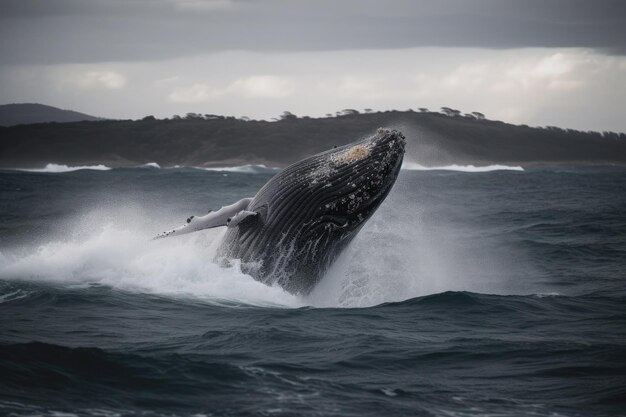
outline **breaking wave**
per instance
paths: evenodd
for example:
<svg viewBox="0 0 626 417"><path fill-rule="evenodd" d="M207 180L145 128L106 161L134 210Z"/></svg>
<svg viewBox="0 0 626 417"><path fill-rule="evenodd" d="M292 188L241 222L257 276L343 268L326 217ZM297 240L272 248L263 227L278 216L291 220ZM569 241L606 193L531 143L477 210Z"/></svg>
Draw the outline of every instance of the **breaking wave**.
<svg viewBox="0 0 626 417"><path fill-rule="evenodd" d="M497 165L499 164L485 166L461 165L454 164L445 166L426 166L413 162L404 162L402 169L419 171L440 170L463 172L487 172L503 170L516 171L524 171L523 167L517 166Z"/></svg>
<svg viewBox="0 0 626 417"><path fill-rule="evenodd" d="M113 169L101 164L97 165L83 166L71 166L53 163L49 163L43 168L18 168L15 170L22 171L30 172L47 173L58 173L71 172L81 170L90 170L107 171Z"/></svg>
<svg viewBox="0 0 626 417"><path fill-rule="evenodd" d="M297 297L287 293L279 287L271 287L261 283L242 273L237 262L225 269L213 262L213 255L223 232L217 229L182 237L152 241L142 232L135 230L127 230L123 224L109 224L99 227L93 224L94 230L88 236L65 239L54 239L34 247L10 252L0 252L0 277L4 279L46 282L51 284L74 285L103 285L125 291L200 299L211 303L244 304L267 306L299 307L303 304Z"/></svg>
<svg viewBox="0 0 626 417"><path fill-rule="evenodd" d="M161 167L158 163L154 162L150 162L145 164L141 166L139 167L141 168L149 168L160 169Z"/></svg>
<svg viewBox="0 0 626 417"><path fill-rule="evenodd" d="M272 173L280 170L280 168L272 167L267 167L266 165L260 164L255 165L251 164L247 164L247 165L227 167L196 167L199 169L210 171L226 172L241 173L251 174L268 173Z"/></svg>
<svg viewBox="0 0 626 417"><path fill-rule="evenodd" d="M514 171L524 171L524 168L520 166L494 165L483 166L465 165L459 165L455 164L444 166L426 166L418 163L405 161L402 167L403 170L424 171L442 170L446 171L467 172L471 173L478 172L487 172L503 170ZM251 174L266 174L279 172L281 168L275 167L271 167L261 164L245 164L247 165L224 167L190 167L177 165L168 169L180 169L191 168L206 171ZM112 168L101 164L97 165L83 166L71 166L60 164L49 163L43 168L16 168L15 170L20 171L42 173L62 173L83 170L91 170L106 171L114 169L126 169L134 167L128 167ZM151 162L133 168L161 169L162 168L157 162Z"/></svg>
<svg viewBox="0 0 626 417"><path fill-rule="evenodd" d="M120 169L159 169L163 168L156 162L150 162L142 165L135 166L109 167L103 164L79 166L70 166L62 164L50 163L43 168L13 168L8 170L17 171L43 173L63 173L84 170L89 170L106 171ZM282 169L277 167L271 167L261 164L245 164L247 165L222 167L206 167L186 166L176 165L166 169L193 169L205 171L251 174L257 174L274 173Z"/></svg>

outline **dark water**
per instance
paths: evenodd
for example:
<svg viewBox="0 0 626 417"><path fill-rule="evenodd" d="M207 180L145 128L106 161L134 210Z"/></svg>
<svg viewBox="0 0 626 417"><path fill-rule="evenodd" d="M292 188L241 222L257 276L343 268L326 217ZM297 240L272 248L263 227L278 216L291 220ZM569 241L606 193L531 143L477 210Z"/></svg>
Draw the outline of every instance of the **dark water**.
<svg viewBox="0 0 626 417"><path fill-rule="evenodd" d="M272 174L221 173L192 170L129 169L59 173L0 172L0 415L170 416L174 415L387 416L626 416L626 169L614 167L581 168L546 168L478 173L443 171L403 171L394 191L312 295L303 299L257 283L233 267L224 269L210 263L219 230L154 242L148 239L185 218L253 194Z"/></svg>

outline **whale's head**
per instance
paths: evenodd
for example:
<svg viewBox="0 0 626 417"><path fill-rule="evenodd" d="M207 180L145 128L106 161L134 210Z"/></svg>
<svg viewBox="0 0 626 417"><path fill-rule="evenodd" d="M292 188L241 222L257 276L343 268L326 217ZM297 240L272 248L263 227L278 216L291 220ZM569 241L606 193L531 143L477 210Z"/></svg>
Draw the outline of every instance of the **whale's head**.
<svg viewBox="0 0 626 417"><path fill-rule="evenodd" d="M266 183L253 199L247 210L256 214L234 228L229 228L223 244L225 256L241 259L254 265L248 272L265 282L277 282L290 292L299 293L308 293L341 251L358 232L388 195L399 173L405 149L405 138L399 131L379 129L375 135L344 146L334 148L299 161L286 168Z"/></svg>
<svg viewBox="0 0 626 417"><path fill-rule="evenodd" d="M336 233L339 239L351 239L375 211L389 193L397 178L402 162L406 143L404 137L399 131L379 129L374 136L318 154L319 162L308 174L312 189L316 190L317 198L311 201L315 208L309 221L317 227L324 227Z"/></svg>

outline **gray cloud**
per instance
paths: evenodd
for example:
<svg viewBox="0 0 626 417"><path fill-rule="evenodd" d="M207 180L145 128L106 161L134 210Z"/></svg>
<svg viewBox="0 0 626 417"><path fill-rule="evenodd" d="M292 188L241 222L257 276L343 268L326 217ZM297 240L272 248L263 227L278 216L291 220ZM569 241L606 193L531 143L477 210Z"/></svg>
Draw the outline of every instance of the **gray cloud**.
<svg viewBox="0 0 626 417"><path fill-rule="evenodd" d="M557 49L553 48L497 50L462 48L415 48L407 49L266 53L233 51L162 61L21 66L7 66L0 73L0 96L7 102L39 102L110 118L139 118L151 114L161 118L189 112L222 114L269 119L289 110L299 115L319 116L345 108L402 109L424 107L437 110L442 106L450 106L466 112L479 111L494 119L540 126L552 125L582 129L626 131L623 109L626 101L626 90L618 87L626 84L626 57L601 54L588 49Z"/></svg>
<svg viewBox="0 0 626 417"><path fill-rule="evenodd" d="M76 0L6 0L0 3L0 54L3 64L40 64L159 60L229 50L268 51L297 51L404 48L429 46L446 47L516 48L523 47L590 47L616 54L626 54L626 2L619 0L428 0L424 1L322 0L311 1L293 0L244 1L237 0L93 0L88 2Z"/></svg>

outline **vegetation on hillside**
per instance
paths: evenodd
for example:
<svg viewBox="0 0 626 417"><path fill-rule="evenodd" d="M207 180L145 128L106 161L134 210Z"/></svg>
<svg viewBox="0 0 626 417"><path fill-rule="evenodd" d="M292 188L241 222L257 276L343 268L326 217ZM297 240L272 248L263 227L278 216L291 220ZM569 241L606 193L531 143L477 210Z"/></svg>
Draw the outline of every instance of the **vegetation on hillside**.
<svg viewBox="0 0 626 417"><path fill-rule="evenodd" d="M140 120L130 120L35 124L0 128L0 167L42 166L47 163L78 164L102 163L113 166L125 166L156 162L162 166L184 165L193 166L220 166L256 163L272 166L283 166L314 153L370 135L379 127L397 128L405 133L409 142L407 153L411 160L427 165L458 163L462 164L599 163L626 163L626 134L610 132L584 132L554 127L539 128L515 125L489 120L480 112L465 113L446 107L437 113L424 108L418 110L374 112L368 109L362 113L353 109L346 109L324 118L299 117L287 111L274 121L262 121L208 114L191 113L166 119L147 116Z"/></svg>

